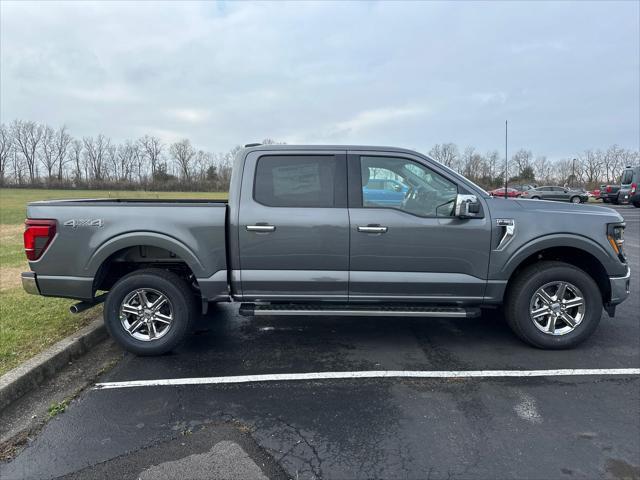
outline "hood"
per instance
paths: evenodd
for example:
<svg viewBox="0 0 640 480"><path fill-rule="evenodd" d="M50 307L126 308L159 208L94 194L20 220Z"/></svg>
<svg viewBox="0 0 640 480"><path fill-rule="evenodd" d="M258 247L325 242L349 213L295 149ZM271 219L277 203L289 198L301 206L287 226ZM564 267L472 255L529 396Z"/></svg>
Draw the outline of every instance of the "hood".
<svg viewBox="0 0 640 480"><path fill-rule="evenodd" d="M595 215L609 218L613 221L623 221L623 217L618 212L611 208L593 205L581 204L577 204L553 201L524 199L511 200L525 210L533 212L539 212L542 214L565 214L569 213L573 215Z"/></svg>

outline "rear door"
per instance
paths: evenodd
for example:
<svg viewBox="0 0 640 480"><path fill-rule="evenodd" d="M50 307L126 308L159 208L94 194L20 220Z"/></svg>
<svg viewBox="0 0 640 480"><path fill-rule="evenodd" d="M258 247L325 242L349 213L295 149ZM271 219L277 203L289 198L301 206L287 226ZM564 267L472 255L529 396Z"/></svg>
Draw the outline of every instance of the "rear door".
<svg viewBox="0 0 640 480"><path fill-rule="evenodd" d="M349 232L346 181L346 151L290 151L273 153L257 150L247 156L242 182L238 237L240 262L240 276L243 300L346 300L348 292Z"/></svg>
<svg viewBox="0 0 640 480"><path fill-rule="evenodd" d="M483 299L490 253L491 223L483 201L483 218L461 219L453 216L456 193L470 193L460 186L442 170L411 154L362 151L349 152L349 213L351 225L349 301L389 301L445 303L449 302L476 303ZM403 199L395 206L377 204L374 200L363 198L363 187L373 179L389 179L399 181L408 187Z"/></svg>

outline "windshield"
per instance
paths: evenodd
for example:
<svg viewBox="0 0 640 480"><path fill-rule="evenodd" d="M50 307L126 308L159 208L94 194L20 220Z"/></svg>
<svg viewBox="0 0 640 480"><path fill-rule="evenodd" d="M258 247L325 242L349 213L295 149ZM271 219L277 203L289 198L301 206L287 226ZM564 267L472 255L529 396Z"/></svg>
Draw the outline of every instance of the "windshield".
<svg viewBox="0 0 640 480"><path fill-rule="evenodd" d="M629 169L624 171L621 179L620 183L624 185L631 184L632 182L633 174L633 170Z"/></svg>

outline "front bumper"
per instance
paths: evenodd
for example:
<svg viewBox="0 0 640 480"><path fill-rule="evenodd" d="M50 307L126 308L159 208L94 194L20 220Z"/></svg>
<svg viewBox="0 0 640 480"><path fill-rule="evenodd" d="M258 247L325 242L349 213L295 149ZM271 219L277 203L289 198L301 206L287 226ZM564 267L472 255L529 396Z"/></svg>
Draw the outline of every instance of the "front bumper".
<svg viewBox="0 0 640 480"><path fill-rule="evenodd" d="M22 284L23 288L27 293L35 295L40 295L40 293L36 278L36 274L33 272L24 272L21 274Z"/></svg>
<svg viewBox="0 0 640 480"><path fill-rule="evenodd" d="M610 277L611 294L610 305L616 305L622 302L629 296L630 292L630 277L631 273L629 268L627 268L627 274L621 277Z"/></svg>

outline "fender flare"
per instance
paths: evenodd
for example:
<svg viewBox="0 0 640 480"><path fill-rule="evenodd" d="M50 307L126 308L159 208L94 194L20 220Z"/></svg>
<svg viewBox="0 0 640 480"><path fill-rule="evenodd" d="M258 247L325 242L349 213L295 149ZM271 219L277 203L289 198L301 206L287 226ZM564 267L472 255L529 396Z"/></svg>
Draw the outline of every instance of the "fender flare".
<svg viewBox="0 0 640 480"><path fill-rule="evenodd" d="M521 246L507 261L499 272L499 277L508 280L521 263L527 258L536 253L551 248L573 248L581 250L592 255L602 266L607 273L611 271L612 258L604 248L596 242L588 238L579 235L562 233L564 234L552 234L536 238Z"/></svg>
<svg viewBox="0 0 640 480"><path fill-rule="evenodd" d="M150 246L162 248L175 254L188 265L196 277L206 277L205 268L192 250L180 241L170 236L153 232L129 232L109 239L99 246L86 264L84 268L85 273L89 276L95 276L102 265L110 256L120 250L127 248L141 246Z"/></svg>

